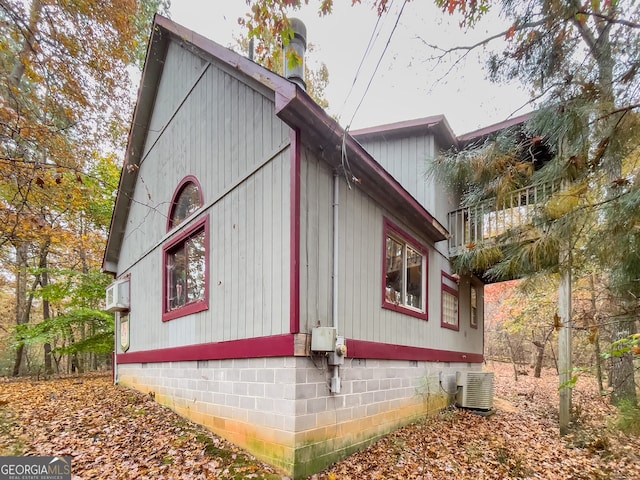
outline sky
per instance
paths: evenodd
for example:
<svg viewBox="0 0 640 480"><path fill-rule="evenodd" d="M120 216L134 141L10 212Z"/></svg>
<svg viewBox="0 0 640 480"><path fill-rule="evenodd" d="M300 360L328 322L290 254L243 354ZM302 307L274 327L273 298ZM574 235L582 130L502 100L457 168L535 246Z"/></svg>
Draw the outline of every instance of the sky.
<svg viewBox="0 0 640 480"><path fill-rule="evenodd" d="M442 13L430 0L392 0L389 13L379 18L366 0L359 5L351 6L351 0L334 0L334 10L331 15L320 18L317 13L318 1L310 0L311 5L290 15L302 20L307 28L307 42L314 44L314 51L305 58L309 65L319 62L325 63L329 72L329 84L326 90L330 114L337 117L342 126L354 129L443 114L456 134L463 134L527 112L527 92L517 85L493 84L485 77L483 61L487 54L483 50L469 55L456 65L450 56L439 62L434 58L437 52L425 44L437 45L442 48L473 44L493 33L507 30L508 26L496 15L486 18L472 31L463 31L458 24L458 19ZM172 0L170 16L173 20L224 46L235 47L235 39L243 34L237 20L249 10L244 0Z"/></svg>

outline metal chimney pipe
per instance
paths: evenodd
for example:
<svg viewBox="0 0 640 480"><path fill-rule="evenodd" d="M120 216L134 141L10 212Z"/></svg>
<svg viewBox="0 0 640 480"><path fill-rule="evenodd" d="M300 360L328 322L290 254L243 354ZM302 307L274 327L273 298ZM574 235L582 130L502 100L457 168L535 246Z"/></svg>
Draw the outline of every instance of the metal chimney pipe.
<svg viewBox="0 0 640 480"><path fill-rule="evenodd" d="M284 77L295 83L306 91L306 84L304 80L304 60L307 44L306 40L307 36L306 27L302 21L292 17L289 22L294 34L288 45L284 46L283 56L284 68ZM294 54L296 59L293 63L291 59Z"/></svg>

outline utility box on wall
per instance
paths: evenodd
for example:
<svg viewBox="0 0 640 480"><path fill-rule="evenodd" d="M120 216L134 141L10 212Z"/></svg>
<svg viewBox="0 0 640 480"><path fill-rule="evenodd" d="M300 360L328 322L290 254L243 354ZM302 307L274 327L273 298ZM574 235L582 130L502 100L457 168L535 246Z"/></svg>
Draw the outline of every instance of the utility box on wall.
<svg viewBox="0 0 640 480"><path fill-rule="evenodd" d="M316 352L334 352L336 347L337 329L333 327L318 327L312 329L311 342L311 351Z"/></svg>

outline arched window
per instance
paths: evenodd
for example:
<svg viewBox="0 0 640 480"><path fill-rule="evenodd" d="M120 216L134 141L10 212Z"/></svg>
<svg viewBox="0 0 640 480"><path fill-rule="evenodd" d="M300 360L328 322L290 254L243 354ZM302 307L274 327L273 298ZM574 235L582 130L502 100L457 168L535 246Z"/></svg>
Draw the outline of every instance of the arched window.
<svg viewBox="0 0 640 480"><path fill-rule="evenodd" d="M203 204L202 192L199 183L195 177L189 176L182 180L177 189L172 200L169 215L168 230L177 226L199 209Z"/></svg>
<svg viewBox="0 0 640 480"><path fill-rule="evenodd" d="M167 226L168 230L176 229L177 234L164 245L163 253L163 321L169 320L208 309L209 231L208 216L202 217L180 229L176 228L193 216L203 205L202 191L199 183L195 177L187 177L177 187L171 204Z"/></svg>

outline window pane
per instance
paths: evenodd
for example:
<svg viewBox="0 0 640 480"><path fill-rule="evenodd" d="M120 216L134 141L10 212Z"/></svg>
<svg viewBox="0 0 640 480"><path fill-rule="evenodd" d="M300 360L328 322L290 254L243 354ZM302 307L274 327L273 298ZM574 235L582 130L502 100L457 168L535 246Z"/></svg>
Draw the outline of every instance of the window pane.
<svg viewBox="0 0 640 480"><path fill-rule="evenodd" d="M458 324L458 300L457 296L447 291L442 291L442 317L443 323L450 325L457 326Z"/></svg>
<svg viewBox="0 0 640 480"><path fill-rule="evenodd" d="M177 198L173 207L171 221L172 226L174 227L180 224L181 222L192 214L201 206L200 201L200 196L198 186L194 183L187 183L181 191Z"/></svg>
<svg viewBox="0 0 640 480"><path fill-rule="evenodd" d="M476 287L472 285L471 288L471 326L473 327L477 327L478 323L477 299L477 294Z"/></svg>
<svg viewBox="0 0 640 480"><path fill-rule="evenodd" d="M387 237L386 242L386 300L391 303L402 304L403 286L403 245L390 237Z"/></svg>
<svg viewBox="0 0 640 480"><path fill-rule="evenodd" d="M201 232L189 240L187 244L186 282L187 303L204 299L205 283L205 233Z"/></svg>
<svg viewBox="0 0 640 480"><path fill-rule="evenodd" d="M422 308L423 285L422 274L422 269L423 255L419 252L408 246L407 247L407 259L406 274L407 292L406 305L417 308Z"/></svg>
<svg viewBox="0 0 640 480"><path fill-rule="evenodd" d="M186 263L185 252L185 246L183 244L167 255L167 297L168 310L172 310L182 306L186 303L185 267Z"/></svg>

